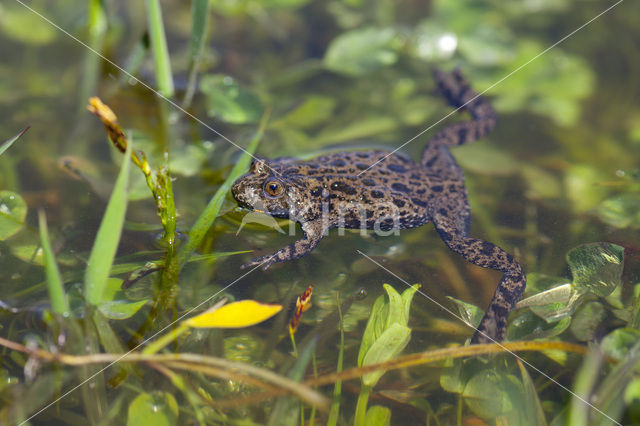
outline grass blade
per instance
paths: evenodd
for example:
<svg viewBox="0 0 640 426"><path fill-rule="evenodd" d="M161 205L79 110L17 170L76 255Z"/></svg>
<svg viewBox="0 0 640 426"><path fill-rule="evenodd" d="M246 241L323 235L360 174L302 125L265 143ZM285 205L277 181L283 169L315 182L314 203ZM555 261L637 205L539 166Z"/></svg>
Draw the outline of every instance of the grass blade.
<svg viewBox="0 0 640 426"><path fill-rule="evenodd" d="M199 245L218 214L222 205L225 196L230 189L235 180L247 170L258 144L262 137L268 117L267 113L263 118L256 134L247 147L244 153L233 168L225 181L216 192L189 232L187 243L181 249L178 255L178 261L180 270L187 263L191 255Z"/></svg>
<svg viewBox="0 0 640 426"><path fill-rule="evenodd" d="M1 155L19 138L28 130L29 130L30 126L27 126L15 136L6 141L0 145L0 155Z"/></svg>
<svg viewBox="0 0 640 426"><path fill-rule="evenodd" d="M129 142L121 168L94 243L85 272L85 293L86 301L93 305L97 305L102 301L102 297L116 252L124 222L127 205L131 151L133 145Z"/></svg>
<svg viewBox="0 0 640 426"><path fill-rule="evenodd" d="M156 79L159 92L164 96L169 98L174 95L174 87L167 44L162 16L161 8L159 0L146 0L147 7L150 41L154 59Z"/></svg>
<svg viewBox="0 0 640 426"><path fill-rule="evenodd" d="M202 57L202 51L204 44L206 34L208 29L209 11L210 0L193 0L191 9L192 13L192 24L189 45L189 56L188 83L183 102L183 107L188 107L191 103L193 96L195 92L197 69Z"/></svg>
<svg viewBox="0 0 640 426"><path fill-rule="evenodd" d="M49 239L46 217L44 210L39 210L38 214L39 224L39 229L44 260L47 286L52 310L55 314L64 315L69 313L69 308L64 290L63 283Z"/></svg>

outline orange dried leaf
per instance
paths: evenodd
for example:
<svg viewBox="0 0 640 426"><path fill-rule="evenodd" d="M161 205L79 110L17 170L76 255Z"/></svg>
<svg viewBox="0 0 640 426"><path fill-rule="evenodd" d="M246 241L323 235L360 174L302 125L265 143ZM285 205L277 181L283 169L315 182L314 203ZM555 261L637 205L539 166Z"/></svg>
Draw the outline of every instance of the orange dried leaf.
<svg viewBox="0 0 640 426"><path fill-rule="evenodd" d="M185 321L184 324L190 327L197 328L239 328L248 327L264 321L270 318L282 310L282 305L261 303L253 300L243 300L225 305L215 310L210 310Z"/></svg>

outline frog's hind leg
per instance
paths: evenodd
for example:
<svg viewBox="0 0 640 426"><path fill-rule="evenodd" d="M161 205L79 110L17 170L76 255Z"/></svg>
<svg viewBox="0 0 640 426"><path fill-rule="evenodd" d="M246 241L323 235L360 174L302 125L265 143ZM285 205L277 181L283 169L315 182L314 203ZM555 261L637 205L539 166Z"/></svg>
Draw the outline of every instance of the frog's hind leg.
<svg viewBox="0 0 640 426"><path fill-rule="evenodd" d="M467 261L482 267L501 271L504 273L484 316L472 339L472 343L487 343L504 340L508 315L522 295L526 285L526 277L520 264L514 260L512 256L499 247L490 242L468 237L468 209L466 205L460 212L459 203L454 203L450 201L436 204L432 213L432 219L436 229L442 239L451 250L463 256Z"/></svg>
<svg viewBox="0 0 640 426"><path fill-rule="evenodd" d="M496 113L488 102L477 94L469 85L459 69L447 74L435 69L434 74L439 90L452 106L468 110L472 116L472 120L457 123L447 127L438 132L426 145L422 155L422 164L428 168L438 170L447 168L447 164L453 160L444 147L456 146L472 142L485 136L494 128L497 118Z"/></svg>

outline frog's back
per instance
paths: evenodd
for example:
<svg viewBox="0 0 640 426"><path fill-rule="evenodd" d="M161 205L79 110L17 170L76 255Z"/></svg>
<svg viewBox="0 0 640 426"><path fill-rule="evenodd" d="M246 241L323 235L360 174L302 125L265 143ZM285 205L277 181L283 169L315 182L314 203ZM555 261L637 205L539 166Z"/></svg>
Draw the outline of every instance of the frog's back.
<svg viewBox="0 0 640 426"><path fill-rule="evenodd" d="M332 211L341 212L341 220L340 227L349 228L361 228L363 220L365 228L374 229L378 226L382 229L390 229L394 227L407 228L423 225L429 221L428 212L428 203L435 176L429 175L425 168L402 154L376 150L372 151L340 152L321 156L298 164L299 172L308 176L316 184L310 191L312 196L329 198Z"/></svg>

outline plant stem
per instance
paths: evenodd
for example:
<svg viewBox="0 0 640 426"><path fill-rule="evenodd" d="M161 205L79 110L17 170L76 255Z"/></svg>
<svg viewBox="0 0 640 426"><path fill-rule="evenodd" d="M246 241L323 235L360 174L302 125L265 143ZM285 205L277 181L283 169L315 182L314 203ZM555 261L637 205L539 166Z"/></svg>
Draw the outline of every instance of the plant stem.
<svg viewBox="0 0 640 426"><path fill-rule="evenodd" d="M185 333L190 327L181 323L178 327L170 331L159 338L150 344L146 346L142 353L143 354L147 355L156 353L169 344L175 340L181 335Z"/></svg>
<svg viewBox="0 0 640 426"><path fill-rule="evenodd" d="M369 386L363 385L357 401L357 403L354 422L354 426L365 426L366 413L369 396L372 388Z"/></svg>

